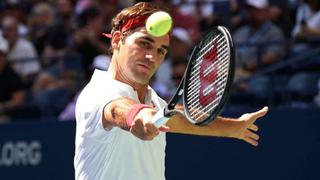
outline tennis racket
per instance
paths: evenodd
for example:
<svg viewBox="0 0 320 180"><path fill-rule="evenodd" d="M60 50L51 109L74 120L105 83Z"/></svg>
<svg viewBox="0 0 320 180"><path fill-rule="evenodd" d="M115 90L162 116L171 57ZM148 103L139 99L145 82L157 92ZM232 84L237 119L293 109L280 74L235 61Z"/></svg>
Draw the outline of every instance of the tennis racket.
<svg viewBox="0 0 320 180"><path fill-rule="evenodd" d="M234 58L234 47L232 39L228 29L222 26L213 27L213 28L205 34L201 40L194 48L189 60L187 68L178 88L175 94L165 108L161 109L152 117L152 121L155 126L159 127L167 122L171 117L177 113L182 113L192 124L201 125L206 125L215 119L220 114L228 99L233 81L235 61ZM182 112L174 108L181 97L184 109Z"/></svg>

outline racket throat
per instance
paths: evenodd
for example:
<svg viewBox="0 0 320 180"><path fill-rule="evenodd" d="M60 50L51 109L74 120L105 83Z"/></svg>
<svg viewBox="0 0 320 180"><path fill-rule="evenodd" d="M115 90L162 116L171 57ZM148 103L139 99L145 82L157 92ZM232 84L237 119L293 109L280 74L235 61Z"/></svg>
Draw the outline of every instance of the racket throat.
<svg viewBox="0 0 320 180"><path fill-rule="evenodd" d="M165 107L167 108L164 108L164 117L168 117L169 118L174 115L177 114L177 111L172 109L169 109L169 107ZM173 107L174 109L174 106Z"/></svg>

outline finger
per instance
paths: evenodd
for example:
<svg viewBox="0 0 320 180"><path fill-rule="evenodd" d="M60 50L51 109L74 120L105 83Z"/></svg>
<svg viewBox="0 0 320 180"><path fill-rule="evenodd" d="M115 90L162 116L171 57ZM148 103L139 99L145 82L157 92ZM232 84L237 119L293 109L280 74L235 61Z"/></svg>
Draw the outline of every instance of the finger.
<svg viewBox="0 0 320 180"><path fill-rule="evenodd" d="M141 132L141 126L142 124L140 120L138 120L134 121L131 125L130 130L130 132L134 134L139 134L137 133Z"/></svg>
<svg viewBox="0 0 320 180"><path fill-rule="evenodd" d="M169 132L170 130L171 129L167 126L163 125L158 129L162 132Z"/></svg>
<svg viewBox="0 0 320 180"><path fill-rule="evenodd" d="M248 128L249 129L256 132L257 130L258 132L258 128L259 129L257 125L254 124L250 124Z"/></svg>
<svg viewBox="0 0 320 180"><path fill-rule="evenodd" d="M255 140L259 140L260 136L259 138L259 135L249 130L248 129L245 133L245 136Z"/></svg>
<svg viewBox="0 0 320 180"><path fill-rule="evenodd" d="M137 120L132 123L131 129L136 130L136 132L140 133L138 134L146 133L146 131L142 122L140 119Z"/></svg>
<svg viewBox="0 0 320 180"><path fill-rule="evenodd" d="M159 129L155 127L152 123L146 123L145 126L147 133L153 134L154 135L158 135L159 133Z"/></svg>
<svg viewBox="0 0 320 180"><path fill-rule="evenodd" d="M142 123L137 120L135 124L131 127L130 132L137 137L143 140L152 140L155 136L156 135L148 132L147 131L145 127L144 127Z"/></svg>
<svg viewBox="0 0 320 180"><path fill-rule="evenodd" d="M248 137L245 137L243 140L248 143L254 146L258 146L258 142L255 140Z"/></svg>
<svg viewBox="0 0 320 180"><path fill-rule="evenodd" d="M269 108L266 106L265 107L258 111L253 113L252 114L255 119L259 118L263 116L267 113Z"/></svg>

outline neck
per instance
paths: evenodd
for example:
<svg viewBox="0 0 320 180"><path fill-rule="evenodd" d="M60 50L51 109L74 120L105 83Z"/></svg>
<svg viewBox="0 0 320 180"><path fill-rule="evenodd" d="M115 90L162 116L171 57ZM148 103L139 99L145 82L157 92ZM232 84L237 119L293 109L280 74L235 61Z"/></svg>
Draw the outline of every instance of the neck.
<svg viewBox="0 0 320 180"><path fill-rule="evenodd" d="M128 77L120 68L119 69L116 63L116 60L113 56L108 70L111 75L112 78L116 80L129 85L130 86L137 92L138 96L140 102L143 103L145 102L145 96L147 92L148 88L148 84L141 84L130 79Z"/></svg>

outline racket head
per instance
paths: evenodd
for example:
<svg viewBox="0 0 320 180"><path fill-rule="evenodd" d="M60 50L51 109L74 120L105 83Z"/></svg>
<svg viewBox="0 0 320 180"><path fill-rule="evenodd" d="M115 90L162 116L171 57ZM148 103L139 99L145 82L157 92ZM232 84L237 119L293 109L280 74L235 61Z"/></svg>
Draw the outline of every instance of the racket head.
<svg viewBox="0 0 320 180"><path fill-rule="evenodd" d="M234 75L235 61L235 51L233 42L229 32L224 26L216 26L207 32L195 48L190 58L188 66L185 75L183 87L184 91L183 96L184 114L191 123L198 125L206 125L215 119L223 109L226 104L231 92Z"/></svg>

